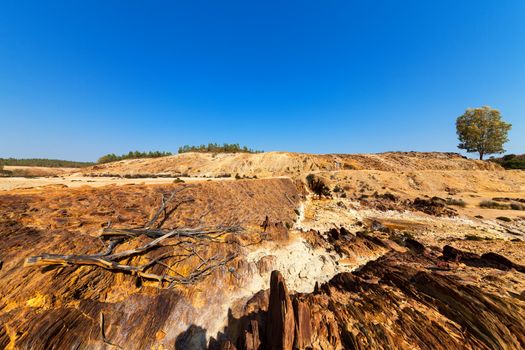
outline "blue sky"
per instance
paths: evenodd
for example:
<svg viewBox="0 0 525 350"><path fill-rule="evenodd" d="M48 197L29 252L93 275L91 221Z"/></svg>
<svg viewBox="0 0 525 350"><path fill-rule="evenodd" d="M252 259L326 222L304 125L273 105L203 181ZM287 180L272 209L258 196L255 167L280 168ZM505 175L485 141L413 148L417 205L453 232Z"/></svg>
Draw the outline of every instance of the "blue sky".
<svg viewBox="0 0 525 350"><path fill-rule="evenodd" d="M203 1L199 0L183 1L6 1L0 2L0 157L41 157L95 161L101 154L143 150L176 151L179 145L218 142L242 143L256 149L324 153L354 153L392 151L456 151L455 118L468 107L487 105L500 109L505 119L513 124L507 151L525 153L525 0L357 1Z"/></svg>

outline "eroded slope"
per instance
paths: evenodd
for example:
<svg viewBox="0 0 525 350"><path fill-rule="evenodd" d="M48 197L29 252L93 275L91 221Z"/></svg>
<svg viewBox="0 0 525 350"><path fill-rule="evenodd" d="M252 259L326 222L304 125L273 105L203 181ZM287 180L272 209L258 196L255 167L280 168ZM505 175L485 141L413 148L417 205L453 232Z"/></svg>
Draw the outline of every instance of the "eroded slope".
<svg viewBox="0 0 525 350"><path fill-rule="evenodd" d="M495 163L470 160L453 153L442 153L398 152L375 154L330 154L322 155L280 152L269 152L254 154L241 153L233 154L191 153L185 153L161 158L128 160L99 165L89 168L83 169L82 173L89 175L121 176L130 175L150 175L154 174L216 177L221 176L256 176L260 177L287 176L293 177L311 172L324 171L335 171L348 169L365 170L397 171L412 170L497 170L502 168Z"/></svg>

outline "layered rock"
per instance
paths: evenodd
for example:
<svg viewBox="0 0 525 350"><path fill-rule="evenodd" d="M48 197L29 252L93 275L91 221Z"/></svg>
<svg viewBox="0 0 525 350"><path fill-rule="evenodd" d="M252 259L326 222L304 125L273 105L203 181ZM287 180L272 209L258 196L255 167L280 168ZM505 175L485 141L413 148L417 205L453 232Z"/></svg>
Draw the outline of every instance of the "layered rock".
<svg viewBox="0 0 525 350"><path fill-rule="evenodd" d="M312 331L311 322L311 318L310 309L306 303L294 298L293 302L295 321L294 344L293 349L304 349L311 345Z"/></svg>
<svg viewBox="0 0 525 350"><path fill-rule="evenodd" d="M281 274L273 271L267 311L250 308L251 329L261 329L262 324L266 322L265 333L260 335L261 342L258 347L242 347L242 349L467 349L523 349L525 345L525 298L521 292L525 286L525 278L522 274L522 267L497 254L488 253L481 256L446 246L442 251L432 247L424 247L418 241L408 239L406 250L393 250L377 260L370 262L359 271L338 274L332 280L317 287L312 294L289 294ZM247 332L244 343L249 344L253 333ZM506 275L500 275L499 270L506 271ZM483 283L474 283L480 277ZM258 315L258 321L254 321L254 315Z"/></svg>
<svg viewBox="0 0 525 350"><path fill-rule="evenodd" d="M266 338L267 347L271 350L290 350L293 346L295 327L295 321L292 303L282 275L277 271L273 271L271 275L270 297L267 317Z"/></svg>

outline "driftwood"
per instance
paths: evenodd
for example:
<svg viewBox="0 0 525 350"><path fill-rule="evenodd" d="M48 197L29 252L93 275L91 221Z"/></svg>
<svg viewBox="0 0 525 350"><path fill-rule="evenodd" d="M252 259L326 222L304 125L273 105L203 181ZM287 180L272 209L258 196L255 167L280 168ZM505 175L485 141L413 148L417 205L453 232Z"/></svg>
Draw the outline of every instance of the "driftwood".
<svg viewBox="0 0 525 350"><path fill-rule="evenodd" d="M138 276L145 279L169 283L168 287L178 284L188 284L193 283L211 274L214 270L225 265L236 257L235 253L225 256L213 256L205 259L198 249L208 250L209 244L214 243L226 244L220 237L228 233L238 232L243 229L238 226L231 226L211 228L181 228L166 230L160 227L171 213L182 204L192 201L194 199L185 199L175 204L169 212L167 207L177 194L190 186L173 191L169 197L162 196L160 205L153 215L151 220L141 228L112 228L110 224L101 232L100 240L109 240L109 244L103 252L90 255L78 255L43 254L26 258L25 266L71 265L78 266L93 266L116 272L126 273ZM124 259L140 255L161 248L172 248L142 265L129 265L119 262ZM136 248L113 253L116 247L124 242L131 240L140 236L145 236L154 239L143 245ZM193 257L200 259L200 264L185 275L179 274L173 267L178 264L184 262ZM146 272L155 265L162 266L165 271L163 275ZM186 253L177 254L175 248ZM170 260L170 264L163 261Z"/></svg>

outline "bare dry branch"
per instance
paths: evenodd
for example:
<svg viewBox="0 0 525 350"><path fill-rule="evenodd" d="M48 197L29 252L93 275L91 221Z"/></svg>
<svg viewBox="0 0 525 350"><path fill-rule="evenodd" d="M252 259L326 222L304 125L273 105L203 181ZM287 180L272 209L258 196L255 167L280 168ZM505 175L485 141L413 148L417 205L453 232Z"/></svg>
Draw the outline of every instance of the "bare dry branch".
<svg viewBox="0 0 525 350"><path fill-rule="evenodd" d="M231 244L220 239L227 233L238 232L243 229L238 226L234 226L210 228L183 228L168 230L153 227L164 212L164 218L158 225L160 227L169 214L166 211L167 206L174 198L175 194L189 187L187 186L172 192L168 198L162 197L160 206L156 211L151 220L142 228L112 228L110 222L102 232L100 238L111 241L103 252L91 255L77 255L43 254L27 258L24 266L48 266L52 265L65 266L90 266L102 268L111 271L131 274L146 279L158 281L161 285L165 282L169 283L169 287L178 284L187 284L194 283L210 274L219 267L223 266L235 258L236 254L225 256L215 255L207 259L202 253L209 250L210 244ZM156 257L152 257L145 265L129 265L121 263L121 260L159 249L165 250L169 250ZM113 253L117 246L122 243L142 235L151 238L151 241L136 248ZM177 272L174 266L188 261L193 257L197 258L200 263L185 275ZM146 271L156 265L164 266L164 274L151 273ZM101 330L103 338L106 342L103 331L103 315L101 315ZM192 199L188 199L177 204L173 210L179 205ZM183 254L177 253L177 249L187 252ZM162 261L170 259L169 264ZM115 345L107 342L110 345Z"/></svg>
<svg viewBox="0 0 525 350"><path fill-rule="evenodd" d="M143 235L153 238L164 236L168 231L161 229L152 229L140 228L136 229L116 228L107 228L102 231L101 236L102 238L107 239L114 237L135 237ZM227 233L239 232L243 229L239 226L231 226L227 227L221 227L205 229L203 228L186 228L170 230L170 231L175 231L179 237L197 237L201 238L208 235Z"/></svg>
<svg viewBox="0 0 525 350"><path fill-rule="evenodd" d="M164 213L166 218L166 208L168 204L172 201L176 194L193 187L194 186L183 186L183 187L175 190L171 192L170 196L167 199L164 194L162 194L161 199L161 204L160 206L155 213L152 218L144 227L146 229L152 228L155 223L159 218L162 213ZM187 202L189 201L185 201L183 202Z"/></svg>

